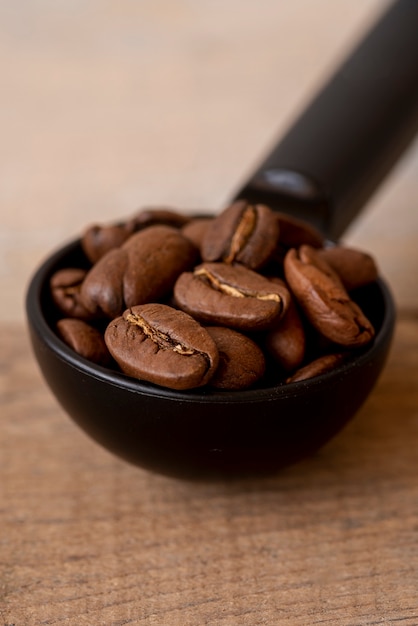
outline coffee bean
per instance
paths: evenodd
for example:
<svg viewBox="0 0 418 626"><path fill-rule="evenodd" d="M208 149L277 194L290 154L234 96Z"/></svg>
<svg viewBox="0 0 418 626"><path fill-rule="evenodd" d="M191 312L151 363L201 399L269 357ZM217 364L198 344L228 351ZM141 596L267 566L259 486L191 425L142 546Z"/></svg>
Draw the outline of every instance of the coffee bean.
<svg viewBox="0 0 418 626"><path fill-rule="evenodd" d="M171 226L177 228L181 228L187 224L191 219L191 217L185 215L169 207L146 207L138 211L130 220L134 225L134 230L137 231L153 225L162 225Z"/></svg>
<svg viewBox="0 0 418 626"><path fill-rule="evenodd" d="M371 341L374 336L374 329L357 304L351 299L338 276L327 263L320 257L315 249L309 246L301 246L299 250L291 249L287 254L284 261L284 269L287 282L310 323L325 337L331 341L342 346L353 347L363 346Z"/></svg>
<svg viewBox="0 0 418 626"><path fill-rule="evenodd" d="M50 286L52 299L54 303L63 315L67 317L72 317L87 320L95 316L84 306L80 296L81 286L88 271L80 268L65 268L54 273L50 280Z"/></svg>
<svg viewBox="0 0 418 626"><path fill-rule="evenodd" d="M133 307L125 311L123 315L110 323L105 332L105 340L109 350L123 372L131 376L156 384L179 390L191 389L208 383L216 370L219 358L217 347L207 331L195 320L185 313L163 304L153 303Z"/></svg>
<svg viewBox="0 0 418 626"><path fill-rule="evenodd" d="M335 354L326 354L314 360L297 370L296 372L286 379L286 383L302 381L325 373L337 367L347 359L348 355L347 353L337 353Z"/></svg>
<svg viewBox="0 0 418 626"><path fill-rule="evenodd" d="M347 291L352 291L352 290L369 284L377 279L378 275L378 270L374 259L368 254L360 250L345 246L335 245L318 250L318 255L327 262L338 275Z"/></svg>
<svg viewBox="0 0 418 626"><path fill-rule="evenodd" d="M95 224L88 227L82 236L81 243L84 252L91 263L95 263L112 249L120 247L132 234L149 226L154 225L168 225L176 228L180 228L189 222L190 218L178 212L166 207L160 207L156 208L143 208L131 217L125 220L115 224Z"/></svg>
<svg viewBox="0 0 418 626"><path fill-rule="evenodd" d="M261 275L241 265L232 266L225 263L203 263L195 268L194 272L185 272L177 280L174 289L175 302L180 308L199 320L209 324L216 324L247 331L263 330L269 327L284 315L290 299L288 290L283 285L274 283Z"/></svg>
<svg viewBox="0 0 418 626"><path fill-rule="evenodd" d="M284 316L271 331L267 333L264 343L266 349L285 372L291 372L300 366L304 359L306 348L306 335L302 319L293 297L290 301L288 309Z"/></svg>
<svg viewBox="0 0 418 626"><path fill-rule="evenodd" d="M134 231L134 224L121 223L112 225L100 225L96 224L88 227L82 237L81 242L83 250L90 262L94 264L100 259L109 251L122 245L130 236Z"/></svg>
<svg viewBox="0 0 418 626"><path fill-rule="evenodd" d="M110 251L95 264L84 280L81 291L82 300L86 307L94 313L100 312L111 318L118 316L128 307L161 299L170 292L178 275L192 266L197 256L197 251L194 245L175 228L161 225L148 227L131 236L122 247Z"/></svg>
<svg viewBox="0 0 418 626"><path fill-rule="evenodd" d="M191 240L194 245L200 250L209 225L213 222L213 218L210 217L194 218L186 224L181 230L182 234L186 237Z"/></svg>
<svg viewBox="0 0 418 626"><path fill-rule="evenodd" d="M284 213L278 212L275 215L279 228L278 241L278 245L285 248L297 248L303 245L309 245L315 248L320 248L325 244L323 235L313 226L304 221Z"/></svg>
<svg viewBox="0 0 418 626"><path fill-rule="evenodd" d="M77 353L87 359L97 364L105 366L109 364L111 358L103 338L101 332L86 322L82 320L70 318L63 318L57 322L57 331L62 340Z"/></svg>
<svg viewBox="0 0 418 626"><path fill-rule="evenodd" d="M206 329L214 341L218 349L219 355L219 363L214 375L210 380L209 385L214 388L232 390L245 389L253 385L263 377L266 367L264 354L258 345L251 339L243 334L231 329L223 327L207 327Z"/></svg>
<svg viewBox="0 0 418 626"><path fill-rule="evenodd" d="M93 315L112 318L120 314L125 308L123 277L128 264L128 255L126 251L120 248L115 248L106 253L92 268L88 273L82 284L80 293L81 299L84 305Z"/></svg>
<svg viewBox="0 0 418 626"><path fill-rule="evenodd" d="M124 298L127 307L158 300L167 295L173 287L178 276L184 271L192 267L197 257L198 252L194 245L176 229L170 226L158 225L147 228L132 236L123 247L128 253L129 262L123 278L124 286Z"/></svg>
<svg viewBox="0 0 418 626"><path fill-rule="evenodd" d="M220 261L227 263L238 262L252 269L258 269L265 265L272 255L276 245L278 233L278 222L271 209L263 205L252 205L244 201L237 201L226 209L212 221L207 230L201 246L202 259L209 262Z"/></svg>

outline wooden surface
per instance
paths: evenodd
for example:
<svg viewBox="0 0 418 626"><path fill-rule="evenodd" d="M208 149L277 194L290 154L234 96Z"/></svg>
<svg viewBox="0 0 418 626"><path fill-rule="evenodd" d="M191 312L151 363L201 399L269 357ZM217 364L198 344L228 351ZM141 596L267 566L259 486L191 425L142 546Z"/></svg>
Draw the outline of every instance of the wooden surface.
<svg viewBox="0 0 418 626"><path fill-rule="evenodd" d="M265 481L196 485L154 475L120 461L86 437L61 410L42 379L29 347L22 299L31 273L46 254L92 221L119 219L142 205L168 203L189 211L198 208L217 210L235 190L260 157L384 3L380 0L280 0L201 2L175 0L103 2L99 0L17 3L0 0L0 64L2 79L0 173L0 348L0 624L9 626L58 625L259 626L326 624L342 626L370 626L378 624L418 625L418 290L415 273L418 266L418 152L416 143L346 235L347 242L371 250L394 293L400 315L389 362L374 392L349 426L315 456Z"/></svg>

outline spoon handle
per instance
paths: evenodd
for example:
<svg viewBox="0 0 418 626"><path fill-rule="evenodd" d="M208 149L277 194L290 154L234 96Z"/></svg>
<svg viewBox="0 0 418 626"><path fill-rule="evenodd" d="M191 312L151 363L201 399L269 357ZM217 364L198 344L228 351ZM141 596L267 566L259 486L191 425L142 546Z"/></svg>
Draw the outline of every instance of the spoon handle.
<svg viewBox="0 0 418 626"><path fill-rule="evenodd" d="M337 239L367 201L413 138L418 128L418 0L399 0L390 6L318 94L236 196L252 202L264 203L312 223L328 237Z"/></svg>

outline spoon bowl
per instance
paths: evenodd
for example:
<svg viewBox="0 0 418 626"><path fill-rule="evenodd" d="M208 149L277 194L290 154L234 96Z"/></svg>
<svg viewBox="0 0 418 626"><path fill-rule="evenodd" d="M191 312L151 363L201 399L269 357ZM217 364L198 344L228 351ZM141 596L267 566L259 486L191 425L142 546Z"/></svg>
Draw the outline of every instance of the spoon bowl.
<svg viewBox="0 0 418 626"><path fill-rule="evenodd" d="M334 436L353 416L364 402L375 384L386 361L394 329L395 311L393 300L387 285L381 279L352 295L375 326L376 336L372 345L330 372L305 381L286 384L275 384L238 392L201 389L184 392L174 391L136 380L114 370L95 365L77 354L64 343L55 332L56 314L49 292L49 280L54 272L64 267L83 267L86 263L79 239L63 247L46 259L34 275L28 289L26 306L31 339L35 355L45 379L56 398L73 420L91 437L114 454L136 465L170 476L191 479L234 478L272 473L313 453Z"/></svg>

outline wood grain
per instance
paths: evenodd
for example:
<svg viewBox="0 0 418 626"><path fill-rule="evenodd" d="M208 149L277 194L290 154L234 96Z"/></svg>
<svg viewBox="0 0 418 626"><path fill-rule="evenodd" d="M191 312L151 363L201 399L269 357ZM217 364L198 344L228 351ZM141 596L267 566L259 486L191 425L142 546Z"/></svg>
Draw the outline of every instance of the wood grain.
<svg viewBox="0 0 418 626"><path fill-rule="evenodd" d="M418 496L417 465L418 429L418 319L400 319L389 362L372 396L346 430L314 457L266 480L197 485L157 476L119 461L91 441L63 413L41 379L29 347L25 331L20 325L1 326L1 478L0 543L1 617L4 624L46 624L111 625L134 624L183 625L212 624L230 626L264 624L337 624L345 626L401 623L410 626L418 624Z"/></svg>

